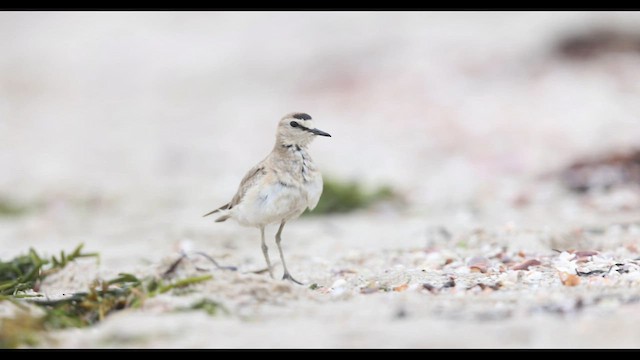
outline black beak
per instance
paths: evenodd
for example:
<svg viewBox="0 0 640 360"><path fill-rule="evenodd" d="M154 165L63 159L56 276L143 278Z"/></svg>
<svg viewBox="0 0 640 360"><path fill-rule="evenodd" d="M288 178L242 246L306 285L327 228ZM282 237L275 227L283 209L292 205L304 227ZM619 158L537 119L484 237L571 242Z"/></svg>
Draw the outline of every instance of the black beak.
<svg viewBox="0 0 640 360"><path fill-rule="evenodd" d="M316 135L330 137L332 136L330 134L316 128L307 130Z"/></svg>

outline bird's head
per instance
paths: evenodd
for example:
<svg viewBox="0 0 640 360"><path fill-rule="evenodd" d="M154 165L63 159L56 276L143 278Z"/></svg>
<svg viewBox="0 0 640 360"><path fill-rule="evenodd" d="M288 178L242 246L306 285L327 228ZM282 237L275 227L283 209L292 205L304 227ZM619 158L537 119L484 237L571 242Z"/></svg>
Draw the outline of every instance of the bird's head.
<svg viewBox="0 0 640 360"><path fill-rule="evenodd" d="M313 120L309 114L296 112L285 115L280 121L278 127L276 136L278 144L285 145L298 145L305 146L311 142L316 136L325 136L330 137L331 135L314 127Z"/></svg>

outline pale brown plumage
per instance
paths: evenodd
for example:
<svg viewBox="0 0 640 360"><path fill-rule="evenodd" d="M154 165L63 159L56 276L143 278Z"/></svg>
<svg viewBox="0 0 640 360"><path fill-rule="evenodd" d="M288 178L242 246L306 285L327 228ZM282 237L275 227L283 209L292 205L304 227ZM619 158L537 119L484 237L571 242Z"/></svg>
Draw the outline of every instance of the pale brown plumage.
<svg viewBox="0 0 640 360"><path fill-rule="evenodd" d="M242 225L258 227L261 231L262 249L271 277L273 274L264 237L265 226L279 222L280 226L276 235L276 240L285 272L283 278L300 283L291 277L287 269L280 244L282 230L286 222L297 217L307 209L313 209L318 203L323 187L322 178L308 152L308 145L317 136L331 136L314 127L311 117L304 113L290 113L279 121L274 148L268 156L247 172L241 181L237 191L230 202L204 215L207 216L216 213L222 214L214 221L221 222L231 218Z"/></svg>
<svg viewBox="0 0 640 360"><path fill-rule="evenodd" d="M222 210L229 210L241 202L247 190L251 187L263 177L266 173L264 165L265 159L248 171L246 175L243 178L236 193L230 202L202 216L204 217L213 214ZM231 217L228 213L214 220L217 222L223 222Z"/></svg>

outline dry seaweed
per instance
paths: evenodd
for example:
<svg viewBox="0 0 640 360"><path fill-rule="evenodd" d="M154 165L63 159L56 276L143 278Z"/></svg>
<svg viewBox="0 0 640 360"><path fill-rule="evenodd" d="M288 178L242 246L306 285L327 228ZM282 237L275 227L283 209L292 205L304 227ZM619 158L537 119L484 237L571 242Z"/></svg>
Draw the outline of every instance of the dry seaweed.
<svg viewBox="0 0 640 360"><path fill-rule="evenodd" d="M182 288L213 279L212 275L208 275L186 278L167 283L160 279L153 277L139 279L133 275L123 273L114 279L106 281L95 280L86 292L75 293L62 299L51 300L35 299L25 300L44 310L44 315L37 316L25 310L19 313L17 317L11 318L0 318L0 348L11 348L23 345L35 345L44 331L69 328L80 328L90 326L104 320L110 313L130 308L138 308L142 306L145 300L174 289ZM214 315L219 304L204 300L195 304L190 309L203 310L209 314Z"/></svg>
<svg viewBox="0 0 640 360"><path fill-rule="evenodd" d="M617 186L629 184L640 184L640 150L633 150L625 152L615 152L602 155L598 157L581 159L575 161L560 172L560 179L564 186L570 190L579 193L584 193L592 189L610 189Z"/></svg>
<svg viewBox="0 0 640 360"><path fill-rule="evenodd" d="M131 274L122 273L112 280L95 280L86 292L78 292L64 298L52 300L39 298L40 294L28 295L21 292L29 290L37 290L37 284L48 275L63 268L70 262L83 257L98 257L97 253L82 253L82 244L69 254L61 252L59 257L53 256L49 259L44 259L31 248L28 254L19 256L7 262L0 262L0 301L10 301L21 309L14 317L0 318L0 348L11 348L27 345L35 345L44 331L74 327L86 327L101 321L112 312L142 306L145 300L175 289L180 289L212 279L212 275L197 276L170 281L152 276L141 279ZM201 309L212 315L217 311L218 304L207 300L193 305L190 309ZM33 315L22 302L27 302L44 310L44 315Z"/></svg>
<svg viewBox="0 0 640 360"><path fill-rule="evenodd" d="M207 275L182 279L167 284L161 279L153 277L139 279L131 274L121 273L117 278L107 281L94 281L87 292L76 293L64 299L52 300L44 300L34 299L30 302L47 310L44 320L46 329L57 329L71 327L85 327L103 320L110 313L128 308L137 308L143 305L145 300L177 288L182 288L212 279L212 275Z"/></svg>
<svg viewBox="0 0 640 360"><path fill-rule="evenodd" d="M555 52L563 58L571 60L578 60L582 61L594 59L605 54L616 53L631 53L640 54L640 34L636 32L623 31L615 28L597 28L579 33L570 34L559 41L555 48Z"/></svg>

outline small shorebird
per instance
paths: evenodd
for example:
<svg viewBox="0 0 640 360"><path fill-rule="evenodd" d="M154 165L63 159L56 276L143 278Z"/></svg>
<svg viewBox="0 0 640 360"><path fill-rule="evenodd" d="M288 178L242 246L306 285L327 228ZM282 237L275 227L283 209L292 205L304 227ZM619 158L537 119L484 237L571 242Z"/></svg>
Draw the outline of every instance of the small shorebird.
<svg viewBox="0 0 640 360"><path fill-rule="evenodd" d="M322 177L308 153L307 147L316 136L332 136L314 127L311 116L305 113L290 113L280 120L277 129L275 146L267 157L247 172L242 180L236 193L230 202L204 215L207 216L218 212L222 215L214 221L222 222L230 218L245 226L256 227L260 229L262 250L270 274L273 279L273 273L265 240L265 228L268 224L279 223L280 225L275 237L284 270L283 280L289 280L302 285L290 275L285 262L281 245L281 233L286 222L298 217L308 208L312 210L317 205L323 189Z"/></svg>

